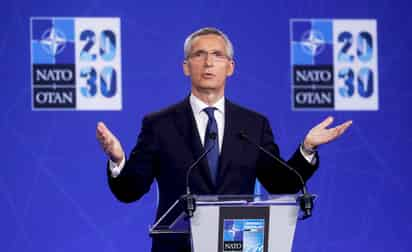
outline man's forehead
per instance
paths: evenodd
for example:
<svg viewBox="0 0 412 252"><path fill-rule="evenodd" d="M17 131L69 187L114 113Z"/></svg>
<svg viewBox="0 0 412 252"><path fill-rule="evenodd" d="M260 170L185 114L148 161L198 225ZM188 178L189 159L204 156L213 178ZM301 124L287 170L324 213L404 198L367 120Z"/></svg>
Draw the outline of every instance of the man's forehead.
<svg viewBox="0 0 412 252"><path fill-rule="evenodd" d="M207 34L203 35L200 35L194 38L192 42L192 46L191 50L207 49L212 50L210 49L220 50L225 49L225 40L220 36L216 34Z"/></svg>

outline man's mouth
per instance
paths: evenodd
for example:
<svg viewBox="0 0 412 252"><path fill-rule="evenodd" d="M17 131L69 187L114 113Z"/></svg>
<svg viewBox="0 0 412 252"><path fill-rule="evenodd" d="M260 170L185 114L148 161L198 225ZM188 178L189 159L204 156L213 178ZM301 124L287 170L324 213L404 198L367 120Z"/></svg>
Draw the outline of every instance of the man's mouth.
<svg viewBox="0 0 412 252"><path fill-rule="evenodd" d="M206 79L210 79L215 77L216 76L212 73L203 73L202 76L202 78Z"/></svg>

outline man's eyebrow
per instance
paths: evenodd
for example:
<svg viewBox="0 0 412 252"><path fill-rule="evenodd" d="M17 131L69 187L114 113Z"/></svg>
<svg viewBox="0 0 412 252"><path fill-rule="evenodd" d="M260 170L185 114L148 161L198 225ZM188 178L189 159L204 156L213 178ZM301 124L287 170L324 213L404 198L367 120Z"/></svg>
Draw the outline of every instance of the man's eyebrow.
<svg viewBox="0 0 412 252"><path fill-rule="evenodd" d="M212 52L210 53L217 52L223 52L223 50L217 49L213 49L208 51L208 50L203 49L199 49L194 51L195 52Z"/></svg>
<svg viewBox="0 0 412 252"><path fill-rule="evenodd" d="M206 52L206 50L202 49L198 49L198 50L193 51L195 52Z"/></svg>

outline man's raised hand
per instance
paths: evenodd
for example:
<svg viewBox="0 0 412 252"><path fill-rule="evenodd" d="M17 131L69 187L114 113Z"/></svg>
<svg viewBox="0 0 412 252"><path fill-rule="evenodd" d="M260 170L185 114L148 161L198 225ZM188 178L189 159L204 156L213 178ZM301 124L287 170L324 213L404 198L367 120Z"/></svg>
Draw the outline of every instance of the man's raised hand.
<svg viewBox="0 0 412 252"><path fill-rule="evenodd" d="M103 150L108 156L112 161L119 165L124 158L124 152L119 140L113 134L106 126L103 122L98 122L96 130L96 137L101 146Z"/></svg>
<svg viewBox="0 0 412 252"><path fill-rule="evenodd" d="M313 149L320 145L330 142L336 139L343 134L352 123L352 121L347 121L343 123L332 128L326 128L333 123L334 118L330 116L311 129L306 136L303 144L305 148L309 149Z"/></svg>

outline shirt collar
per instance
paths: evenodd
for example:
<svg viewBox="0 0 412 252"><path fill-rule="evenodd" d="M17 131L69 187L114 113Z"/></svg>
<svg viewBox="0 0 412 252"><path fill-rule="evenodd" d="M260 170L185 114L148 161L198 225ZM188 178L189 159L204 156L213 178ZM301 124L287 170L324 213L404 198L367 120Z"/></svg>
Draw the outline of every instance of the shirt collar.
<svg viewBox="0 0 412 252"><path fill-rule="evenodd" d="M224 114L225 106L224 107L225 101L225 99L223 95L215 104L211 105L209 105L205 103L201 100L192 94L191 94L189 100L190 98L190 104L195 115L200 114L203 110L204 109L208 107L214 107L220 112L223 114Z"/></svg>

